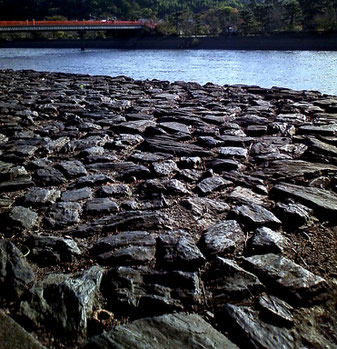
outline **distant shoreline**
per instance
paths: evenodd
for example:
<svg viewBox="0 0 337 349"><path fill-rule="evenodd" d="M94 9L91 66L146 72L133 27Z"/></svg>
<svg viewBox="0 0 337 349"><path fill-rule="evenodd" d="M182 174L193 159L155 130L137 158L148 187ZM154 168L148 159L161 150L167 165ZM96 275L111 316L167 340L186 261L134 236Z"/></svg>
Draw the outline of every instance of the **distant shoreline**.
<svg viewBox="0 0 337 349"><path fill-rule="evenodd" d="M301 33L279 33L274 35L264 36L245 36L233 35L214 37L191 37L187 38L175 37L139 36L122 38L100 39L91 39L85 40L85 48L106 49L200 49L247 50L305 50L328 51L337 51L337 34ZM74 40L30 40L0 41L0 48L81 48L81 40L72 39Z"/></svg>

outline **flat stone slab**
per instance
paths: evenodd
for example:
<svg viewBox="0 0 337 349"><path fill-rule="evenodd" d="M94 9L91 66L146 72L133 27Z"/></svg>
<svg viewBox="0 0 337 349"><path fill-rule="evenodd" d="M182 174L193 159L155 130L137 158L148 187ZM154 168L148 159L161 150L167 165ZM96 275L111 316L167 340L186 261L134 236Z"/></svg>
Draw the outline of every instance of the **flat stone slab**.
<svg viewBox="0 0 337 349"><path fill-rule="evenodd" d="M226 186L230 186L233 182L226 180L223 178L219 176L213 176L204 179L196 185L196 191L200 193L202 195L208 195L212 193L214 191L220 190L222 188Z"/></svg>
<svg viewBox="0 0 337 349"><path fill-rule="evenodd" d="M197 314L175 313L156 317L137 320L127 325L120 326L109 332L93 338L85 345L83 349L97 348L104 349L112 348L135 349L170 349L174 348L185 349L198 348L217 349L221 348L232 349L238 349L238 347L222 334L215 329Z"/></svg>
<svg viewBox="0 0 337 349"><path fill-rule="evenodd" d="M269 254L252 256L243 258L244 262L244 268L249 270L255 274L265 283L268 288L270 287L280 294L280 298L288 298L295 303L300 301L305 303L311 300L316 295L322 292L326 289L327 283L323 278L312 273L299 265L284 257L273 254Z"/></svg>
<svg viewBox="0 0 337 349"><path fill-rule="evenodd" d="M283 198L286 196L293 198L306 205L314 209L314 211L320 215L323 215L325 220L336 222L337 220L337 196L329 191L323 189L310 187L305 187L293 184L287 183L279 183L273 187L273 194L278 198Z"/></svg>

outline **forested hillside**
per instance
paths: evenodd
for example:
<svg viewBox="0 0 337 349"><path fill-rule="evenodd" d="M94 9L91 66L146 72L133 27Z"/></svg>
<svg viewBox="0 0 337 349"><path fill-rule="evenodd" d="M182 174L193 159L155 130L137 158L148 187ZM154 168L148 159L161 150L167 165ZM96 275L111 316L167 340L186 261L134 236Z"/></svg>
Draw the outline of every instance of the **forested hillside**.
<svg viewBox="0 0 337 349"><path fill-rule="evenodd" d="M0 20L15 20L59 18L61 16L68 19L106 19L110 18L127 19L136 19L143 18L156 20L159 24L158 29L164 33L169 34L176 33L186 35L196 34L217 35L227 32L240 32L244 34L265 33L277 31L299 31L303 30L332 31L337 30L337 0L203 0L58 0L0 0Z"/></svg>

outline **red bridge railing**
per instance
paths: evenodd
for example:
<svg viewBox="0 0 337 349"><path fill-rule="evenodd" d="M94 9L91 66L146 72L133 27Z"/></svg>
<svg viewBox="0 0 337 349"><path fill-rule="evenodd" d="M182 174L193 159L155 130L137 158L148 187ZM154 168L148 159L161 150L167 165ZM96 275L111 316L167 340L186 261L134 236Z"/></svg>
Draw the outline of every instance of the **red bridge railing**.
<svg viewBox="0 0 337 349"><path fill-rule="evenodd" d="M141 26L154 28L154 25L152 21L147 21L139 20L131 21L109 20L81 20L59 21L45 21L28 20L24 21L0 21L0 27L37 26L83 26L81 25L90 26L103 26L101 25L108 26Z"/></svg>

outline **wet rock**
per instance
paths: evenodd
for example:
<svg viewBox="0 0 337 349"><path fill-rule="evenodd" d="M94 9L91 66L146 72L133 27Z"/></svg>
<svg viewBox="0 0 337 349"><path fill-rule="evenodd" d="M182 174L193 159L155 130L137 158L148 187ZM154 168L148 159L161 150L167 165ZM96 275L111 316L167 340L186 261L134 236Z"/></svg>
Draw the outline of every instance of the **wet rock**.
<svg viewBox="0 0 337 349"><path fill-rule="evenodd" d="M148 318L137 320L127 325L118 327L114 330L92 339L83 348L99 348L106 349L112 346L139 349L153 349L151 348L161 349L182 348L180 349L196 347L223 348L234 349L238 347L230 341L222 334L215 329L197 314L178 313L176 314L163 315L159 317Z"/></svg>
<svg viewBox="0 0 337 349"><path fill-rule="evenodd" d="M279 327L263 321L259 318L259 313L251 308L246 306L238 306L230 304L224 305L225 321L231 322L233 336L241 347L260 348L258 349L281 348L289 349L293 348L296 341L291 331L285 328ZM296 345L300 345L299 341Z"/></svg>
<svg viewBox="0 0 337 349"><path fill-rule="evenodd" d="M228 181L219 176L213 176L204 179L196 185L196 191L200 193L202 195L208 195L215 191L219 190L223 188L231 185L233 183L230 181Z"/></svg>
<svg viewBox="0 0 337 349"><path fill-rule="evenodd" d="M267 226L268 227L275 228L279 227L282 223L273 213L261 206L253 203L247 205L236 206L230 213L229 216L231 218L236 218L240 222L241 222L249 227Z"/></svg>
<svg viewBox="0 0 337 349"><path fill-rule="evenodd" d="M236 249L242 246L245 240L245 235L237 221L233 220L227 220L216 224L208 228L203 234L201 239L199 243L202 250L204 250L207 255L211 256L222 255L229 252L232 252Z"/></svg>
<svg viewBox="0 0 337 349"><path fill-rule="evenodd" d="M4 299L14 300L20 297L27 288L32 285L35 280L35 275L31 267L22 254L13 243L8 240L1 239L0 242L0 300L2 303Z"/></svg>
<svg viewBox="0 0 337 349"><path fill-rule="evenodd" d="M58 237L50 235L35 235L30 238L29 242L29 246L31 251L30 258L40 266L56 265L60 262L69 262L73 261L73 258L81 254L81 251L77 245L75 241L69 238Z"/></svg>
<svg viewBox="0 0 337 349"><path fill-rule="evenodd" d="M266 284L268 288L272 289L283 299L297 303L299 302L306 303L312 300L317 295L325 290L327 286L326 281L322 278L312 273L288 259L284 257L273 254L266 254L264 255L258 255L244 258L244 267L258 276L262 282Z"/></svg>
<svg viewBox="0 0 337 349"><path fill-rule="evenodd" d="M326 190L317 188L305 187L293 184L287 183L279 183L273 187L272 193L278 198L280 197L284 198L284 196L288 197L293 198L314 209L315 213L324 217L324 219L335 222L337 217L337 199L335 195L330 192Z"/></svg>
<svg viewBox="0 0 337 349"><path fill-rule="evenodd" d="M250 297L263 291L264 287L255 275L246 271L239 266L234 261L220 257L216 257L216 258L204 276L206 284L213 296L212 300L217 307L231 300L241 300Z"/></svg>
<svg viewBox="0 0 337 349"><path fill-rule="evenodd" d="M54 189L48 189L37 187L31 187L27 192L24 197L24 201L26 204L33 205L39 205L55 203L55 201L59 198L60 198L61 194L60 190Z"/></svg>
<svg viewBox="0 0 337 349"><path fill-rule="evenodd" d="M90 215L108 214L113 212L117 212L119 209L119 207L117 203L107 198L94 198L86 203L85 208L85 212Z"/></svg>
<svg viewBox="0 0 337 349"><path fill-rule="evenodd" d="M7 216L8 221L7 221L6 225L9 227L13 227L13 229L18 230L26 230L30 229L35 225L36 225L38 217L37 213L27 208L20 206L14 206L9 212Z"/></svg>
<svg viewBox="0 0 337 349"><path fill-rule="evenodd" d="M275 254L282 253L286 244L286 240L281 233L272 230L266 227L261 227L256 230L253 236L249 239L247 247L247 252L250 254L260 254L273 253Z"/></svg>
<svg viewBox="0 0 337 349"><path fill-rule="evenodd" d="M198 270L205 262L205 258L196 245L194 241L190 235L186 232L182 231L174 231L159 235L157 243L157 249L156 256L158 265L171 269L188 270Z"/></svg>
<svg viewBox="0 0 337 349"><path fill-rule="evenodd" d="M270 321L270 320L277 325L288 327L292 326L294 322L293 317L293 307L284 301L274 296L270 295L261 295L258 300L258 305L263 316Z"/></svg>
<svg viewBox="0 0 337 349"><path fill-rule="evenodd" d="M80 204L73 202L61 202L53 205L50 209L45 219L46 223L53 228L59 228L68 226L79 222L80 218L79 213L80 215L81 208Z"/></svg>
<svg viewBox="0 0 337 349"><path fill-rule="evenodd" d="M79 189L69 190L62 193L62 195L61 200L67 202L75 202L80 201L86 199L91 199L92 197L92 190L89 188L85 187Z"/></svg>

